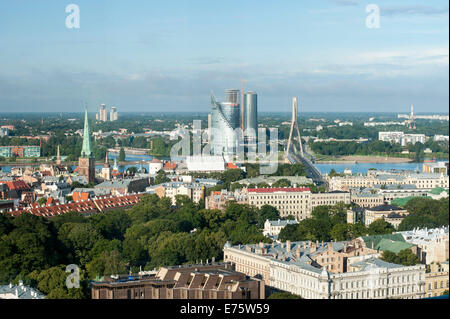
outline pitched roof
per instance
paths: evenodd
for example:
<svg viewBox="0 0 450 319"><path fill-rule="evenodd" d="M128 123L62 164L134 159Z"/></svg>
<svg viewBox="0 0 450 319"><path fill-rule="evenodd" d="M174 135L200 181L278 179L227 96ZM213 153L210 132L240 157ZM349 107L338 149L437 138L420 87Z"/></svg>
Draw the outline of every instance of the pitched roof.
<svg viewBox="0 0 450 319"><path fill-rule="evenodd" d="M400 241L396 241L384 238L373 248L382 251L388 250L398 254L401 250L408 249L414 246L413 244L408 243Z"/></svg>
<svg viewBox="0 0 450 319"><path fill-rule="evenodd" d="M368 236L363 236L361 237L364 242L366 245L366 247L371 248L373 242L374 248L379 244L382 239L386 239L394 241L405 242L405 241L404 237L400 234L397 233L393 234L376 235Z"/></svg>

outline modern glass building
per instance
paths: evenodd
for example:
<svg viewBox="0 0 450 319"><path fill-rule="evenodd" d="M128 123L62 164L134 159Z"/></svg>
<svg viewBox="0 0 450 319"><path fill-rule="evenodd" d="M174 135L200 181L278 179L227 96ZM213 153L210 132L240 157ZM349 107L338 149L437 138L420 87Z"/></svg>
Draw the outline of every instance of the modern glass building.
<svg viewBox="0 0 450 319"><path fill-rule="evenodd" d="M244 121L244 136L246 144L255 144L257 139L258 122L257 121L257 94L250 91L244 94L244 105L243 109L244 115L243 113Z"/></svg>
<svg viewBox="0 0 450 319"><path fill-rule="evenodd" d="M240 91L236 89L227 89L225 92L225 100L226 102L235 103L239 104L239 99Z"/></svg>
<svg viewBox="0 0 450 319"><path fill-rule="evenodd" d="M218 102L212 94L211 97L211 152L215 155L231 155L235 153L236 142L235 129L240 127L240 107L239 103L229 102Z"/></svg>

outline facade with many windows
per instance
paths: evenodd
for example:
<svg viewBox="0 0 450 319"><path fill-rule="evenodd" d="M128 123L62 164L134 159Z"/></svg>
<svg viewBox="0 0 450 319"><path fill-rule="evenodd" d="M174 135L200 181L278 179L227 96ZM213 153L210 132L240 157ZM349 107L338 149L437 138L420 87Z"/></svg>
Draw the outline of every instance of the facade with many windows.
<svg viewBox="0 0 450 319"><path fill-rule="evenodd" d="M40 146L0 146L0 156L7 158L15 156L20 157L40 157L41 153L40 152Z"/></svg>
<svg viewBox="0 0 450 319"><path fill-rule="evenodd" d="M321 205L326 205L333 206L340 202L347 204L350 204L350 193L337 191L326 193L311 193L310 189L306 187L282 187L278 188L248 188L248 200L249 204L260 208L264 205L270 205L278 209L281 217L286 217L290 215L294 216L299 221L311 217L311 213L314 208Z"/></svg>
<svg viewBox="0 0 450 319"><path fill-rule="evenodd" d="M229 261L236 265L236 270L245 273L250 276L260 275L267 285L275 289L297 294L306 299L372 299L401 298L416 299L425 297L425 265L405 266L385 262L379 259L373 250L361 246L354 242L315 243L311 242L291 242L281 243L231 246L228 242L224 247L224 261Z"/></svg>

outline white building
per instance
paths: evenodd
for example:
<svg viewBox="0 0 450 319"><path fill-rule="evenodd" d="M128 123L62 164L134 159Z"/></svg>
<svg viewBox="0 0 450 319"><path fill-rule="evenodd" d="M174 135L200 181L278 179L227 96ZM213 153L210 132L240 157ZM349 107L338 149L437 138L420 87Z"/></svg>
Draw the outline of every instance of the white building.
<svg viewBox="0 0 450 319"><path fill-rule="evenodd" d="M45 295L39 291L33 288L26 286L24 286L22 281L19 281L19 285L14 285L11 283L7 285L0 286L0 299L45 299Z"/></svg>
<svg viewBox="0 0 450 319"><path fill-rule="evenodd" d="M422 262L429 264L433 262L437 263L446 261L449 257L449 226L431 229L424 228L422 229L415 229L411 231L407 231L397 232L404 237L405 241L418 246L418 252Z"/></svg>
<svg viewBox="0 0 450 319"><path fill-rule="evenodd" d="M379 132L379 140L381 141L385 141L385 142L401 144L404 134L403 132Z"/></svg>
<svg viewBox="0 0 450 319"><path fill-rule="evenodd" d="M236 270L245 273L249 276L261 275L270 287L296 294L306 299L384 299L388 298L409 299L423 298L425 294L425 265L405 266L385 262L372 256L349 264L346 271L333 272L321 267L317 260L321 261L324 253L341 258L345 255L346 242L328 243L315 245L310 242L288 242L282 243L231 246L228 242L224 247L224 260L232 262L236 265ZM343 263L335 260L330 263Z"/></svg>
<svg viewBox="0 0 450 319"><path fill-rule="evenodd" d="M163 168L163 164L162 161L161 161L156 158L154 158L149 164L149 174L156 174Z"/></svg>
<svg viewBox="0 0 450 319"><path fill-rule="evenodd" d="M449 142L449 136L447 135L448 136L442 135L435 135L434 137L434 141L438 141Z"/></svg>
<svg viewBox="0 0 450 319"><path fill-rule="evenodd" d="M425 135L423 134L404 134L402 141L402 146L408 146L406 145L411 144L413 145L419 142L423 144L425 143L427 139Z"/></svg>
<svg viewBox="0 0 450 319"><path fill-rule="evenodd" d="M280 220L282 219L274 220L268 220L268 218L265 222L264 226L263 235L269 237L277 237L282 229L288 225L293 224L298 224L298 221L294 220Z"/></svg>
<svg viewBox="0 0 450 319"><path fill-rule="evenodd" d="M340 202L347 204L350 204L350 193L346 192L336 191L325 193L312 193L308 187L282 187L276 188L271 187L267 188L248 188L248 198L249 204L260 208L264 205L270 205L276 208L280 213L281 218L291 215L298 221L311 217L312 210L317 206L324 205L333 206Z"/></svg>
<svg viewBox="0 0 450 319"><path fill-rule="evenodd" d="M188 171L206 172L219 171L225 171L225 161L223 156L187 156L186 161Z"/></svg>

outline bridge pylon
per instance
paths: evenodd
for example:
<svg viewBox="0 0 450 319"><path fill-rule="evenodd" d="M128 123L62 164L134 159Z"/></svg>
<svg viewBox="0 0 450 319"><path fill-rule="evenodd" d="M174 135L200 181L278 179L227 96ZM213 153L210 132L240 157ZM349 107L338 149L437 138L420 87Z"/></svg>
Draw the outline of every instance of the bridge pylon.
<svg viewBox="0 0 450 319"><path fill-rule="evenodd" d="M303 146L302 147L301 137L298 125L298 97L292 97L292 116L290 128L290 132L287 146L285 154L285 162L290 163L289 156L291 152L292 147L294 154L298 154L302 157L304 157ZM298 149L296 145L296 144L298 144ZM297 143L294 142L297 141Z"/></svg>

